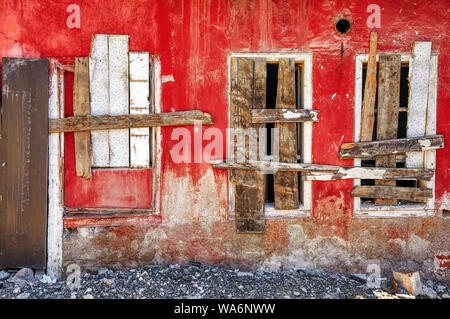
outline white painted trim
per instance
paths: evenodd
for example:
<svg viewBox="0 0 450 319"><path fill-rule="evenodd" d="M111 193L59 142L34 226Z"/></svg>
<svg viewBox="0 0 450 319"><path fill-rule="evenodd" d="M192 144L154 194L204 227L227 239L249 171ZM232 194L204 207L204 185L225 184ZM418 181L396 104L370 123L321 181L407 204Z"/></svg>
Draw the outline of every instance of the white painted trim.
<svg viewBox="0 0 450 319"><path fill-rule="evenodd" d="M313 101L312 96L312 61L313 53L296 53L292 52L280 53L244 53L236 52L229 54L227 58L228 72L228 127L230 127L230 98L231 84L230 61L231 57L260 58L265 58L267 62L278 62L280 58L290 58L294 59L296 63L302 63L303 67L303 90L303 104L305 109L312 109L312 105ZM271 219L276 218L309 217L311 208L312 196L312 181L298 181L303 183L302 192L303 201L297 210L275 210L273 204L269 203L265 203L265 218ZM302 126L302 143L303 163L311 163L312 159L312 122L304 122ZM234 186L231 182L229 173L228 186L229 201L228 206L228 215L230 219L234 219L235 201ZM227 143L227 155L230 154L229 143ZM231 139L227 134L227 142Z"/></svg>
<svg viewBox="0 0 450 319"><path fill-rule="evenodd" d="M48 210L47 233L47 274L53 278L60 278L61 274L62 260L63 213L63 160L64 133L54 133L49 135L48 156ZM58 69L56 60L50 60L50 67L51 72L50 77L49 118L54 119L62 118L64 114L64 71Z"/></svg>
<svg viewBox="0 0 450 319"><path fill-rule="evenodd" d="M153 186L153 208L156 214L160 214L160 201L161 179L161 159L162 153L161 138L160 127L154 127L152 130L152 137L153 141L152 146L153 166L152 170ZM160 113L162 109L162 87L161 64L159 56L151 56L152 64L152 71L153 75L151 80L154 90L154 108L153 112Z"/></svg>
<svg viewBox="0 0 450 319"><path fill-rule="evenodd" d="M432 188L433 198L428 200L426 204L403 205L389 206L378 206L362 204L359 197L354 197L354 217L394 218L399 217L415 217L434 216L435 192L435 177L426 183L427 187ZM362 99L362 94L363 90L362 83L362 65L368 61L368 54L357 54L355 57L355 84L354 141L359 143L361 117ZM436 134L436 107L437 85L437 54L432 54L430 75L429 94L432 98L429 98L428 103L427 122L427 134ZM426 168L435 168L435 150L426 151ZM411 63L412 55L409 53L401 53L401 61ZM361 166L361 159L354 159L354 166ZM360 179L354 179L354 186L360 186ZM377 53L377 62L380 56Z"/></svg>

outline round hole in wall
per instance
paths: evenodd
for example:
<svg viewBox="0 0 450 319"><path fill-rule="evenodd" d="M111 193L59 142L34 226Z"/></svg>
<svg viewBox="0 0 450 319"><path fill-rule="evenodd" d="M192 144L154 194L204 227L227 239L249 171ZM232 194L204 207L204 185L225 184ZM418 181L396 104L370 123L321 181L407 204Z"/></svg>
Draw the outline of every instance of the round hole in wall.
<svg viewBox="0 0 450 319"><path fill-rule="evenodd" d="M344 34L348 32L350 28L350 22L348 19L342 18L337 21L335 26L337 31L341 34Z"/></svg>

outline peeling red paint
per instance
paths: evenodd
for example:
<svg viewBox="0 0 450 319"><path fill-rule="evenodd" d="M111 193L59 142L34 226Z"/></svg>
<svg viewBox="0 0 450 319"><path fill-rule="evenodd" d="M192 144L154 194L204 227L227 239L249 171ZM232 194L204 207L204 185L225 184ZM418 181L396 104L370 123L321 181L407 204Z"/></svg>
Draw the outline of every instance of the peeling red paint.
<svg viewBox="0 0 450 319"><path fill-rule="evenodd" d="M225 132L228 122L228 76L227 55L231 52L313 52L313 109L320 110L318 123L313 124L312 161L321 164L353 165L351 160L340 160L337 155L341 143L354 140L355 53L368 53L370 30L366 25L368 0L316 1L280 0L118 1L43 0L39 1L4 0L1 7L0 36L0 53L4 56L38 57L85 56L89 54L92 35L97 33L130 34L130 51L147 51L160 57L163 76L172 74L175 81L162 84L162 111L200 109L213 115L214 126ZM228 265L259 264L272 256L288 256L294 248L307 251L307 244L314 240L318 248L330 242L345 242L336 246L344 260L334 267L350 270L349 260L365 271L363 260L378 258L398 262L407 260L413 253L411 235L416 236L430 247L416 259L433 258L440 251L450 246L448 234L450 223L448 218L434 217L418 219L356 219L353 215L352 181L312 182L312 205L311 218L268 220L266 235L236 235L233 220L228 219L228 176L226 171L212 169L208 163L175 165L168 152L178 141L171 141L172 128L165 127L161 129L162 142L160 204L161 224L119 227L95 236L94 240L78 243L76 235L64 240L65 262L76 259L97 265L88 253L80 257L80 251L99 250L102 262L122 266L140 262L185 262L191 259ZM378 31L378 52L409 52L415 40L433 41L432 50L438 54L437 134L444 134L445 145L450 145L450 85L449 3L445 0L415 2L378 0L381 10L381 27ZM94 183L75 177L73 134L65 134L65 205L76 207L122 207L143 208L152 207L152 170L94 170ZM448 209L450 150L450 146L436 151L436 209ZM70 4L81 5L81 29L66 28L66 7ZM346 35L337 34L334 24L338 16L347 16L353 25ZM71 114L72 74L67 73L66 90L66 116ZM292 244L290 230L294 225L305 242ZM313 255L308 263L328 266L328 260ZM144 246L146 236L152 238L153 245Z"/></svg>

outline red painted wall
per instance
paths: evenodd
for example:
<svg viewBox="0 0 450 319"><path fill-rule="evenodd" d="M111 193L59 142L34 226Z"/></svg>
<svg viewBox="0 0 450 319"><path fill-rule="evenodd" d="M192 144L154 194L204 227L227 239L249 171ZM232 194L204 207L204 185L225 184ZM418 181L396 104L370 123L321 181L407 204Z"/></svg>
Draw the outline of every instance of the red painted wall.
<svg viewBox="0 0 450 319"><path fill-rule="evenodd" d="M162 75L172 75L175 81L164 83L162 89L162 111L200 109L213 115L214 127L226 130L228 103L227 54L233 51L252 52L313 51L313 109L320 109L319 120L313 127L313 163L352 165L352 160L339 160L337 154L342 142L352 141L354 128L354 93L355 53L368 53L369 31L366 22L369 15L365 10L372 2L381 6L381 27L378 31L378 52L409 52L415 40L433 41L432 50L439 53L437 112L437 134L444 134L446 145L450 145L450 88L448 84L450 79L450 3L446 0L419 1L359 0L314 1L284 0L246 0L236 1L218 0L128 1L72 0L54 1L50 0L32 1L3 0L0 9L0 55L30 57L85 56L89 54L92 35L96 33L130 34L130 51L148 51L161 57ZM211 215L225 221L227 210L227 172L223 170L212 170L208 163L194 164L173 164L168 151L178 142L170 139L171 127L162 128L161 211L163 222L180 220L196 222ZM117 197L115 191L104 198L98 198L92 189L73 176L73 141L71 135L66 134L66 204L76 206L124 206L147 207L151 196L150 171L108 172L93 176L103 185L111 181L118 185L141 185L132 189L120 188L127 193ZM353 201L350 192L352 180L327 182L313 182L312 225L308 227L308 236L336 236L348 241L352 223ZM437 150L436 187L436 208L450 209L450 146ZM72 3L81 5L81 29L66 28L67 5ZM276 232L270 227L267 242L282 247L287 225L276 221ZM351 19L352 28L346 35L339 35L334 28L335 20L339 15ZM403 226L386 229L386 238L403 237L407 228L407 222L398 221ZM217 203L205 207L211 192L217 197ZM216 227L219 231L223 225L219 223Z"/></svg>

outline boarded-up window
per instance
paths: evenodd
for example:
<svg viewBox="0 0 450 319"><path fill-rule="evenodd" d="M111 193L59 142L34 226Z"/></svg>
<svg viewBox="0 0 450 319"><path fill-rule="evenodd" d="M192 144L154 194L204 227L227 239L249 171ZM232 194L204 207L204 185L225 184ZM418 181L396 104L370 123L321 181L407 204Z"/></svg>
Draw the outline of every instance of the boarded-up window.
<svg viewBox="0 0 450 319"><path fill-rule="evenodd" d="M311 141L312 121L317 119L317 115L309 111L311 107L311 62L310 55L272 55L256 54L252 55L238 54L230 56L230 129L245 129L245 143L243 148L237 147L238 142L234 132L229 137L229 151L228 158L238 158L240 154L247 161L257 160L290 163L311 163ZM231 212L236 219L238 232L264 232L264 218L268 215L308 213L310 206L310 181L302 181L301 173L296 172L280 171L272 172L242 169L230 169L230 194ZM250 146L258 144L257 150L258 154L253 157ZM261 130L265 131L263 136Z"/></svg>

